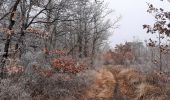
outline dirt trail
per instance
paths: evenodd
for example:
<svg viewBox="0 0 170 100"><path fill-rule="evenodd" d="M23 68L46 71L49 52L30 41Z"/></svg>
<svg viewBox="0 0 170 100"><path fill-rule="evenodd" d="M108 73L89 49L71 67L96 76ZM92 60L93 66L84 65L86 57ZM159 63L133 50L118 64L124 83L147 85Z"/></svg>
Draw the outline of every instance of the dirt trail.
<svg viewBox="0 0 170 100"><path fill-rule="evenodd" d="M132 68L124 68L119 66L115 67L111 67L105 66L96 71L94 83L89 88L85 93L87 98L84 100L170 100L168 99L170 95L169 94L170 92L166 92L170 90L170 89L165 92L166 91L162 91L162 87L158 86L158 85L147 82L147 78L140 72Z"/></svg>

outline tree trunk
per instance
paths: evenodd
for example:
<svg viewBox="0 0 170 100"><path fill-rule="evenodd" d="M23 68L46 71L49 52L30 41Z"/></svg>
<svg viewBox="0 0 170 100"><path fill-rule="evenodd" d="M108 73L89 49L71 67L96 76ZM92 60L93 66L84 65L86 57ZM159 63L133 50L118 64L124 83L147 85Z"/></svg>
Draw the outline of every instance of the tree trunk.
<svg viewBox="0 0 170 100"><path fill-rule="evenodd" d="M4 49L4 53L1 60L1 78L4 78L4 68L6 61L7 57L8 59L8 53L10 52L8 52L11 40L12 34L7 34L5 45ZM13 27L15 23L15 18L14 20L16 9L17 11L17 7L20 2L20 0L17 0L14 5L12 9L12 12L10 16L9 23L10 23L8 27L8 30L11 31L12 31Z"/></svg>

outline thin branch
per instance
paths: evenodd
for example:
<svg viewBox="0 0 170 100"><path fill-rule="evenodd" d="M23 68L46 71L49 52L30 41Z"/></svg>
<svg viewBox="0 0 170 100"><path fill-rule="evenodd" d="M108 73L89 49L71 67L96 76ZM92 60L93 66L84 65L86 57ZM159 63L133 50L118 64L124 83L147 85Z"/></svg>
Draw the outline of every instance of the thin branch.
<svg viewBox="0 0 170 100"><path fill-rule="evenodd" d="M0 18L0 22L2 20L10 14L12 12L9 12L7 13L3 16Z"/></svg>
<svg viewBox="0 0 170 100"><path fill-rule="evenodd" d="M45 10L47 10L45 8L43 9L33 17L31 21L30 21L26 27L27 28L30 26L35 19L36 17L37 19L37 15L38 16Z"/></svg>
<svg viewBox="0 0 170 100"><path fill-rule="evenodd" d="M28 24L26 27L27 29L32 23L43 11L48 10L50 9L47 9L48 4L52 1L50 0L49 0L44 9L43 9L36 14Z"/></svg>
<svg viewBox="0 0 170 100"><path fill-rule="evenodd" d="M55 19L52 21L48 21L50 22L44 21L40 21L32 22L32 24L41 23L54 23L56 21L61 21L62 22L67 21L71 21L80 20L78 19L63 19L65 20L59 19Z"/></svg>

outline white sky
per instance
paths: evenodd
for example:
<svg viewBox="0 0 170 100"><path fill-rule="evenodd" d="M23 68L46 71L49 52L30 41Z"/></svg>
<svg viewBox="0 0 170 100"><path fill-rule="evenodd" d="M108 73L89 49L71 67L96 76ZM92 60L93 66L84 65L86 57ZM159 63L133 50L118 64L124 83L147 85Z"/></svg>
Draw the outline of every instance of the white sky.
<svg viewBox="0 0 170 100"><path fill-rule="evenodd" d="M161 8L159 7L165 8L170 10L170 3L159 1L161 0L105 0L105 2L107 2L109 6L109 8L113 9L116 12L112 13L111 17L111 21L112 20L117 16L121 15L122 17L122 18L119 23L120 27L114 31L113 35L110 37L109 41L111 44L111 46L114 46L116 44L128 41L133 41L134 39L138 39L141 41L143 41L151 37L151 35L147 35L145 29L144 31L142 25L147 24L152 24L154 20L153 16L152 16L145 11L149 8L148 7L146 2L151 3L155 6Z"/></svg>

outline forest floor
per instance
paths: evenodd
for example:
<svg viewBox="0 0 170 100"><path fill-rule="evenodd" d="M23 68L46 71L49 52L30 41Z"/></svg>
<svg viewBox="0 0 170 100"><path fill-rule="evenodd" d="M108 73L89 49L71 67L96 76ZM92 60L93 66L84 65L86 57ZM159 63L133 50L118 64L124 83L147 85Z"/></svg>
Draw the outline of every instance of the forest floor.
<svg viewBox="0 0 170 100"><path fill-rule="evenodd" d="M170 80L168 76L162 75L156 72L148 73L144 73L134 68L126 67L119 65L103 65L103 66L92 70L92 69L87 70L76 75L72 75L64 73L55 73L50 76L43 76L35 72L28 74L17 76L5 79L1 79L0 88L1 89L0 94L0 99L3 100L169 100L170 96Z"/></svg>
<svg viewBox="0 0 170 100"><path fill-rule="evenodd" d="M92 98L94 99L86 99L89 100L169 100L170 96L170 81L169 77L163 76L162 76L158 73L154 72L149 74L143 73L139 71L134 68L129 68L121 66L117 66L110 65L106 66L102 66L104 67L98 69L94 77L95 77L95 81L93 85L88 89L87 90L86 97Z"/></svg>

